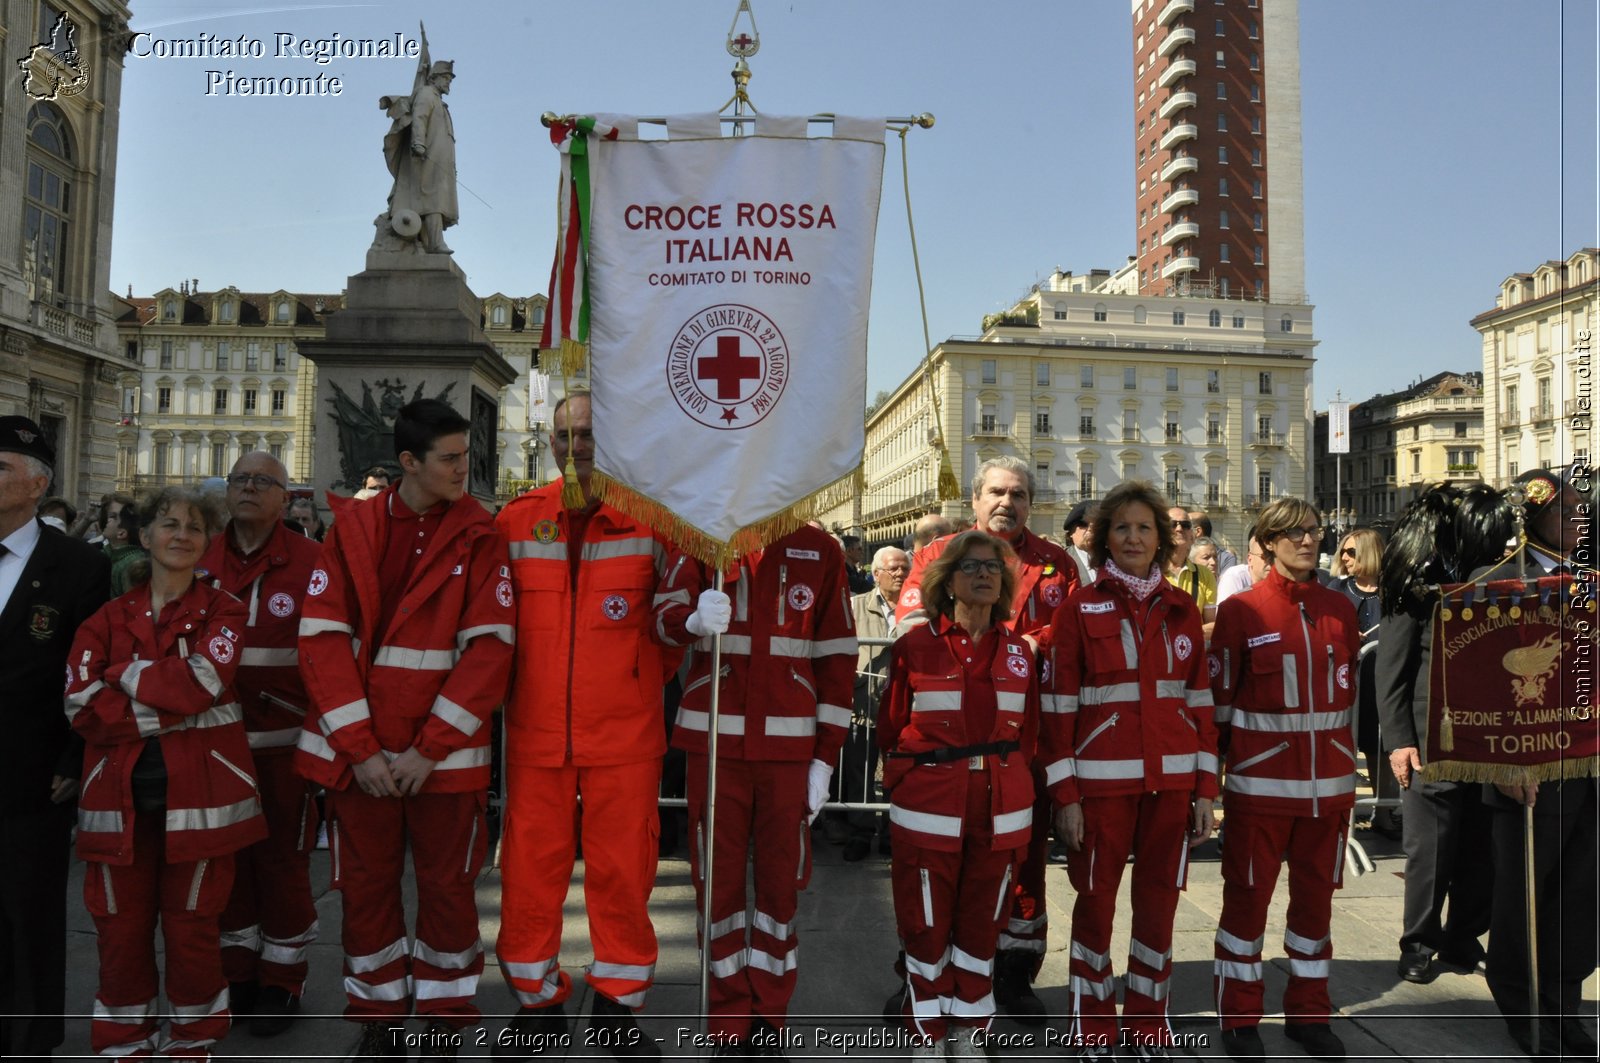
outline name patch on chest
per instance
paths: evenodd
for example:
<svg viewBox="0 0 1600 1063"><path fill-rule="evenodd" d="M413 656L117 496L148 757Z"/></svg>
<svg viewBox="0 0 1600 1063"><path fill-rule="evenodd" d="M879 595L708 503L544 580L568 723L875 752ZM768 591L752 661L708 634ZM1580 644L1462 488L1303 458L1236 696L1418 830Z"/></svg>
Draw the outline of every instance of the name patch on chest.
<svg viewBox="0 0 1600 1063"><path fill-rule="evenodd" d="M1112 601L1105 601L1103 602L1084 602L1080 603L1080 612L1088 614L1107 613L1115 610L1116 603Z"/></svg>
<svg viewBox="0 0 1600 1063"><path fill-rule="evenodd" d="M794 558L806 560L820 560L820 554L818 551L794 548L786 548L786 556L790 558Z"/></svg>
<svg viewBox="0 0 1600 1063"><path fill-rule="evenodd" d="M1281 633L1274 632L1247 639L1247 647L1253 648L1281 641Z"/></svg>

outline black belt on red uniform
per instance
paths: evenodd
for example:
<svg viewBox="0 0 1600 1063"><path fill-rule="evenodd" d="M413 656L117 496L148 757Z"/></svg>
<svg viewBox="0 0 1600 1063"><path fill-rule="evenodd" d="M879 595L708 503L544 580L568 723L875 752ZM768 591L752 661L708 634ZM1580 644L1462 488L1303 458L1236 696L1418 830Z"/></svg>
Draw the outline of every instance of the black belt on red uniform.
<svg viewBox="0 0 1600 1063"><path fill-rule="evenodd" d="M990 755L1003 756L1020 749L1020 743L1012 739L994 742L957 747L945 747L916 753L895 751L887 753L885 757L899 759L912 759L916 764L927 765L947 763L958 760Z"/></svg>

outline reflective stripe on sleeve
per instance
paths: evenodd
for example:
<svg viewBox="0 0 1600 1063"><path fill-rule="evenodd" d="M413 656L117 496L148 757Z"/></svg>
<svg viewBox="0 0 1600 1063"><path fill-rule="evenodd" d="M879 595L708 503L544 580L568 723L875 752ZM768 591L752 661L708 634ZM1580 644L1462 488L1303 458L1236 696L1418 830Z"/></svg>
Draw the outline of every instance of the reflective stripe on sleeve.
<svg viewBox="0 0 1600 1063"><path fill-rule="evenodd" d="M515 633L512 625L498 624L487 624L462 629L457 632L456 643L458 652L464 652L467 644L475 638L483 636L493 636L507 645L515 645Z"/></svg>
<svg viewBox="0 0 1600 1063"><path fill-rule="evenodd" d="M306 617L302 617L298 630L298 635L301 639L327 633L341 633L347 635L353 635L353 630L350 625L340 621L329 619Z"/></svg>
<svg viewBox="0 0 1600 1063"><path fill-rule="evenodd" d="M852 713L850 709L825 703L818 703L816 713L818 722L825 724L847 728L851 725Z"/></svg>
<svg viewBox="0 0 1600 1063"><path fill-rule="evenodd" d="M329 734L346 726L370 719L370 710L367 699L363 698L321 714L318 722L324 734Z"/></svg>
<svg viewBox="0 0 1600 1063"><path fill-rule="evenodd" d="M436 717L460 732L470 737L482 726L483 720L466 709L441 695L435 698L430 714Z"/></svg>
<svg viewBox="0 0 1600 1063"><path fill-rule="evenodd" d="M289 667L298 665L298 651L294 648L247 647L242 652L240 658L241 667Z"/></svg>

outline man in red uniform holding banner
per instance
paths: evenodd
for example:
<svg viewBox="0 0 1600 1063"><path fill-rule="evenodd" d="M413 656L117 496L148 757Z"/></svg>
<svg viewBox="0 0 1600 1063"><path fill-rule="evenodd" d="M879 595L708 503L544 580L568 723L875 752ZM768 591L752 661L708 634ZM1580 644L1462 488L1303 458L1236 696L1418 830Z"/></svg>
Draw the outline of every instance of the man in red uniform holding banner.
<svg viewBox="0 0 1600 1063"><path fill-rule="evenodd" d="M327 787L334 883L342 893L346 1018L365 1024L357 1058L405 1057L406 1049L391 1036L412 1009L429 1020L423 1058L454 1058L457 1033L481 1017L473 1001L484 960L473 885L487 850L485 815L490 758L488 718L504 699L513 658L513 594L506 546L483 507L466 493L469 422L440 400L422 398L400 409L393 438L404 477L398 486L343 510L330 533L306 592L299 646L302 672L312 704L296 750L296 770ZM417 882L416 936L409 948L400 886L408 846Z"/></svg>
<svg viewBox="0 0 1600 1063"><path fill-rule="evenodd" d="M502 918L496 956L521 1008L494 1048L497 1058L527 1058L562 1041L572 983L558 962L563 910L578 846L573 827L581 793L585 900L595 958L585 977L595 991L590 1029L604 1032L596 1043L617 1058L661 1055L653 1039L642 1034L633 1018L653 982L658 943L646 908L656 873L659 781L665 745L661 695L681 656L659 644L653 609L670 594L663 586L668 550L651 529L590 496L594 448L590 395L576 390L555 406L550 444L558 469L570 460L589 504L579 509L565 508L560 478L509 503L496 520L510 548L522 663L507 702L505 738L509 808L502 860Z"/></svg>
<svg viewBox="0 0 1600 1063"><path fill-rule="evenodd" d="M1012 605L1012 628L1036 650L1040 633L1049 627L1056 610L1077 585L1077 567L1065 550L1027 530L1033 487L1030 471L1021 459L1008 456L983 461L972 482L973 526L1009 542L1016 553L1016 590ZM1014 891L1011 919L999 939L995 968L995 1001L1016 1019L1033 1024L1043 1023L1045 1007L1030 987L1043 962L1047 931L1044 877L1050 820L1049 796L1040 773L1035 769L1035 825ZM927 621L921 594L921 574L947 547L954 535L941 537L916 551L896 609L896 632ZM897 997L885 1009L900 1010Z"/></svg>
<svg viewBox="0 0 1600 1063"><path fill-rule="evenodd" d="M307 949L317 936L317 918L311 890L309 860L317 834L318 812L309 787L293 770L293 754L308 701L298 667L297 639L301 608L321 547L283 519L288 476L283 464L269 453L257 451L242 455L228 475L226 500L230 519L225 531L213 537L196 576L246 603L249 612L235 679L269 836L236 854L233 890L220 920L223 965L236 1013L255 1013L249 1025L254 1036L269 1037L285 1032L298 1008L308 969Z"/></svg>
<svg viewBox="0 0 1600 1063"><path fill-rule="evenodd" d="M677 645L697 644L697 656L684 690L673 732L673 745L688 752L688 813L695 840L690 851L694 882L702 911L707 856L714 867L710 926L703 928L703 945L710 955L710 1031L728 1050L747 1045L751 1053L773 1054L797 977L796 897L810 875L809 825L826 800L831 776L850 725L857 646L844 554L831 535L804 525L763 549L739 559L722 594L704 592L712 577L699 563L672 561L658 623L667 642ZM709 713L712 685L710 635L722 629L715 851L705 853ZM747 913L745 884L751 838L755 838L753 913Z"/></svg>

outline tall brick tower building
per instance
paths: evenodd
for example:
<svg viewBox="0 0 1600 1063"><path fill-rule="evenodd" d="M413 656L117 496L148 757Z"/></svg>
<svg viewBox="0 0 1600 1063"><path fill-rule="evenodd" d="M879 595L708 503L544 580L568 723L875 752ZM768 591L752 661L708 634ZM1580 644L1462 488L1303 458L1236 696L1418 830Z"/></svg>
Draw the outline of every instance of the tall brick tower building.
<svg viewBox="0 0 1600 1063"><path fill-rule="evenodd" d="M1305 300L1298 0L1132 0L1138 291L1154 295L1195 295L1297 302Z"/></svg>

